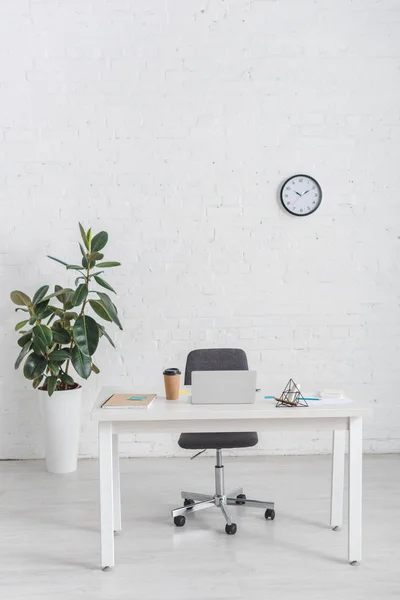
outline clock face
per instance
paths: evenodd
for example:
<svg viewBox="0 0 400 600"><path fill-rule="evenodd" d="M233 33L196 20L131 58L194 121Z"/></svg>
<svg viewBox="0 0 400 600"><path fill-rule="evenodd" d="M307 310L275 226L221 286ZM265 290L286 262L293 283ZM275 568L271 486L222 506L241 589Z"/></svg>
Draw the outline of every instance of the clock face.
<svg viewBox="0 0 400 600"><path fill-rule="evenodd" d="M320 186L316 180L309 176L300 174L290 177L283 185L281 189L280 196L282 204L287 211L293 215L298 216L305 216L310 214L317 210L321 203L322 199L322 191Z"/></svg>

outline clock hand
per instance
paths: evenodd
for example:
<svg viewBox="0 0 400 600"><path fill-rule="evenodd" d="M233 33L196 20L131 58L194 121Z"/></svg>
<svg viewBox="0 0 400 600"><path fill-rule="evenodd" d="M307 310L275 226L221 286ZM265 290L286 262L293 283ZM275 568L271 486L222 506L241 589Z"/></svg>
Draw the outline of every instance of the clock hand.
<svg viewBox="0 0 400 600"><path fill-rule="evenodd" d="M299 193L300 192L295 191L296 194L301 197L303 195Z"/></svg>
<svg viewBox="0 0 400 600"><path fill-rule="evenodd" d="M302 196L308 193L310 190L306 190L308 191L303 192Z"/></svg>

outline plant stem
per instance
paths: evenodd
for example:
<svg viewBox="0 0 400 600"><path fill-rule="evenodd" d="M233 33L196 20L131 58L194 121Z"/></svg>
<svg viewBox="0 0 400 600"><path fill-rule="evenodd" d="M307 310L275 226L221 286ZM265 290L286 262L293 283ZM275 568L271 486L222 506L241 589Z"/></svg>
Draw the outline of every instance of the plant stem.
<svg viewBox="0 0 400 600"><path fill-rule="evenodd" d="M85 278L88 291L88 293L89 295L89 291L90 273L90 264L88 260L87 259L87 264L88 264ZM83 316L87 301L87 295L83 303L81 311L79 316Z"/></svg>
<svg viewBox="0 0 400 600"><path fill-rule="evenodd" d="M62 369L60 365L58 376L57 376L60 380L60 389L62 389L66 390L67 388L67 384L63 383L61 379L62 374L67 374ZM67 365L68 367L68 364Z"/></svg>
<svg viewBox="0 0 400 600"><path fill-rule="evenodd" d="M90 269L89 262L87 259L87 268L85 278L86 283L88 290L88 294L89 292L90 273ZM87 295L84 301L78 318L84 315L84 311L86 306L87 300ZM70 360L68 360L66 366L65 374L68 374L69 364L70 364ZM74 341L72 338L70 346L70 352L71 352L74 346Z"/></svg>

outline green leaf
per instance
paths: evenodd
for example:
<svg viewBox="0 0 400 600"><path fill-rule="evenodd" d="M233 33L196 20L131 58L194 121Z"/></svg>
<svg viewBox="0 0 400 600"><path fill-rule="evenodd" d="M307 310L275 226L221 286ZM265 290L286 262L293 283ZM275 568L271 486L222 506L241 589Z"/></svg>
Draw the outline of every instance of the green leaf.
<svg viewBox="0 0 400 600"><path fill-rule="evenodd" d="M115 348L115 345L112 339L106 331L104 327L102 325L98 324L99 329L100 331L100 335L105 337L114 348Z"/></svg>
<svg viewBox="0 0 400 600"><path fill-rule="evenodd" d="M112 267L121 266L121 263L114 261L111 261L107 262L99 263L95 266L100 267Z"/></svg>
<svg viewBox="0 0 400 600"><path fill-rule="evenodd" d="M29 320L29 324L32 325L34 325L37 319L36 315L33 315Z"/></svg>
<svg viewBox="0 0 400 600"><path fill-rule="evenodd" d="M72 377L67 374L63 373L62 375L61 373L61 379L64 384L69 385L74 385L75 383Z"/></svg>
<svg viewBox="0 0 400 600"><path fill-rule="evenodd" d="M60 288L62 287L56 285L55 288L55 292L45 297L42 301L45 301L50 299L53 297L58 297L63 304L64 302L63 298L67 292L73 291L69 288Z"/></svg>
<svg viewBox="0 0 400 600"><path fill-rule="evenodd" d="M61 264L62 264L67 267L68 265L69 264L61 260L56 258L49 255L47 255L48 257L49 258Z"/></svg>
<svg viewBox="0 0 400 600"><path fill-rule="evenodd" d="M70 353L68 349L60 349L58 350L54 350L48 357L49 361L57 362L62 363L66 360L68 360L71 358Z"/></svg>
<svg viewBox="0 0 400 600"><path fill-rule="evenodd" d="M33 334L34 336L33 340L36 346L40 349L42 353L46 353L47 348L51 346L53 338L52 330L48 326L44 325L37 325L33 327Z"/></svg>
<svg viewBox="0 0 400 600"><path fill-rule="evenodd" d="M28 323L29 319L20 322L15 325L15 331L17 331L21 329Z"/></svg>
<svg viewBox="0 0 400 600"><path fill-rule="evenodd" d="M82 257L81 263L83 268L87 269L88 267L88 261L86 255Z"/></svg>
<svg viewBox="0 0 400 600"><path fill-rule="evenodd" d="M95 374L99 374L100 373L100 369L93 363L92 362L91 369Z"/></svg>
<svg viewBox="0 0 400 600"><path fill-rule="evenodd" d="M17 342L20 347L24 347L27 342L30 341L33 335L33 331L31 330L20 337Z"/></svg>
<svg viewBox="0 0 400 600"><path fill-rule="evenodd" d="M67 269L70 270L75 270L82 271L82 266L71 264L72 265L67 265Z"/></svg>
<svg viewBox="0 0 400 600"><path fill-rule="evenodd" d="M69 332L59 324L54 324L52 328L53 334L53 340L55 343L62 344L69 344L71 340L71 337Z"/></svg>
<svg viewBox="0 0 400 600"><path fill-rule="evenodd" d="M48 320L46 324L49 325L54 318L56 316L54 312L53 312Z"/></svg>
<svg viewBox="0 0 400 600"><path fill-rule="evenodd" d="M103 279L100 277L96 275L94 275L94 278L97 283L103 287L115 293L116 293L114 289Z"/></svg>
<svg viewBox="0 0 400 600"><path fill-rule="evenodd" d="M72 302L73 306L77 306L81 305L87 296L88 292L88 288L86 284L80 284L75 291L71 299L71 304Z"/></svg>
<svg viewBox="0 0 400 600"><path fill-rule="evenodd" d="M24 365L23 373L26 378L32 380L36 378L43 373L47 365L47 362L45 358L36 354L33 351L28 357Z"/></svg>
<svg viewBox="0 0 400 600"><path fill-rule="evenodd" d="M78 314L75 312L68 312L70 311L63 313L64 320L65 319L70 320L74 320L78 318Z"/></svg>
<svg viewBox="0 0 400 600"><path fill-rule="evenodd" d="M106 310L104 306L100 300L89 300L89 303L92 308L96 314L105 320L112 323L112 319Z"/></svg>
<svg viewBox="0 0 400 600"><path fill-rule="evenodd" d="M12 291L10 295L11 299L13 303L21 306L23 305L29 307L31 306L31 299L24 293L20 291Z"/></svg>
<svg viewBox="0 0 400 600"><path fill-rule="evenodd" d="M42 301L36 305L35 312L37 319L40 319L45 318L50 315L53 311L51 310L47 313L47 308L49 304L50 300L46 300Z"/></svg>
<svg viewBox="0 0 400 600"><path fill-rule="evenodd" d="M104 258L104 254L103 254L99 252L92 252L92 253L88 255L88 261L91 262L95 261L100 260L103 258Z"/></svg>
<svg viewBox="0 0 400 600"><path fill-rule="evenodd" d="M104 248L108 241L108 236L107 232L103 231L100 232L94 236L91 242L91 252L97 252Z"/></svg>
<svg viewBox="0 0 400 600"><path fill-rule="evenodd" d="M54 291L55 290L54 294L56 295L59 301L64 305L67 299L67 290L69 291L73 291L68 288L65 289L58 285L55 285Z"/></svg>
<svg viewBox="0 0 400 600"><path fill-rule="evenodd" d="M91 360L90 356L87 356L81 352L78 346L75 346L72 351L71 360L73 366L76 371L82 378L86 379L90 376L91 370Z"/></svg>
<svg viewBox="0 0 400 600"><path fill-rule="evenodd" d="M57 377L52 375L53 376L47 377L46 383L47 381L47 387L48 395L51 396L54 392L56 390L57 384Z"/></svg>
<svg viewBox="0 0 400 600"><path fill-rule="evenodd" d="M19 308L21 307L17 308L16 307L15 312L22 311L28 313L29 313L29 312L28 308Z"/></svg>
<svg viewBox="0 0 400 600"><path fill-rule="evenodd" d="M115 307L108 295L102 292L96 292L97 294L100 298L105 309L112 319L117 325L121 330L123 329L118 317L116 308Z"/></svg>
<svg viewBox="0 0 400 600"><path fill-rule="evenodd" d="M54 312L52 308L50 307L46 308L38 315L39 320L40 319L44 319L50 316L54 317Z"/></svg>
<svg viewBox="0 0 400 600"><path fill-rule="evenodd" d="M58 375L60 370L60 367L58 363L55 363L50 360L49 359L48 366L49 370L51 371L53 375Z"/></svg>
<svg viewBox="0 0 400 600"><path fill-rule="evenodd" d="M86 278L84 276L80 276L76 278L75 281L75 286L78 286L79 285L79 281L81 280L85 280Z"/></svg>
<svg viewBox="0 0 400 600"><path fill-rule="evenodd" d="M73 333L75 342L83 354L89 356L93 355L97 348L99 337L99 330L96 322L91 316L81 315L76 321L73 327Z"/></svg>
<svg viewBox="0 0 400 600"><path fill-rule="evenodd" d="M37 389L40 385L41 382L43 378L43 375L39 375L38 377L34 379L32 384L35 389Z"/></svg>
<svg viewBox="0 0 400 600"><path fill-rule="evenodd" d="M88 248L90 252L91 249L92 232L92 230L90 227L87 232Z"/></svg>
<svg viewBox="0 0 400 600"><path fill-rule="evenodd" d="M34 295L32 300L32 304L35 306L44 299L49 288L49 286L47 285L43 285L45 286L40 287Z"/></svg>
<svg viewBox="0 0 400 600"><path fill-rule="evenodd" d="M79 227L82 239L86 248L89 250L89 246L88 242L87 235L81 223L79 223Z"/></svg>
<svg viewBox="0 0 400 600"><path fill-rule="evenodd" d="M86 255L86 253L81 243L79 243L80 250L83 257L87 256Z"/></svg>
<svg viewBox="0 0 400 600"><path fill-rule="evenodd" d="M30 350L31 346L31 341L29 340L23 347L18 356L15 363L14 368L17 370L25 356L27 355Z"/></svg>
<svg viewBox="0 0 400 600"><path fill-rule="evenodd" d="M43 354L42 348L40 344L37 340L38 339L33 338L32 343L32 349L37 355L42 356Z"/></svg>
<svg viewBox="0 0 400 600"><path fill-rule="evenodd" d="M74 295L74 290L70 289L67 290L65 294L65 301L63 304L63 306L65 310L70 310L72 307L73 309L72 299L73 293Z"/></svg>

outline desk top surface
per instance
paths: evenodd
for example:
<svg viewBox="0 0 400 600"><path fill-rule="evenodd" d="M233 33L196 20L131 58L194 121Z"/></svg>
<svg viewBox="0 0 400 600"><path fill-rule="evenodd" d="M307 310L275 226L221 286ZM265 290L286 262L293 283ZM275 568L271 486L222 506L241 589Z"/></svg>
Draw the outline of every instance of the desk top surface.
<svg viewBox="0 0 400 600"><path fill-rule="evenodd" d="M214 421L223 420L242 420L278 419L343 418L369 415L372 411L366 403L354 402L325 404L326 402L310 401L308 407L276 407L274 399L264 399L264 394L262 390L256 393L256 400L254 404L222 404L192 405L189 394L181 395L177 401L168 401L160 393L148 408L116 408L104 409L100 407L113 393L132 393L132 390L118 387L105 387L100 390L91 413L91 421L165 421L210 420Z"/></svg>

